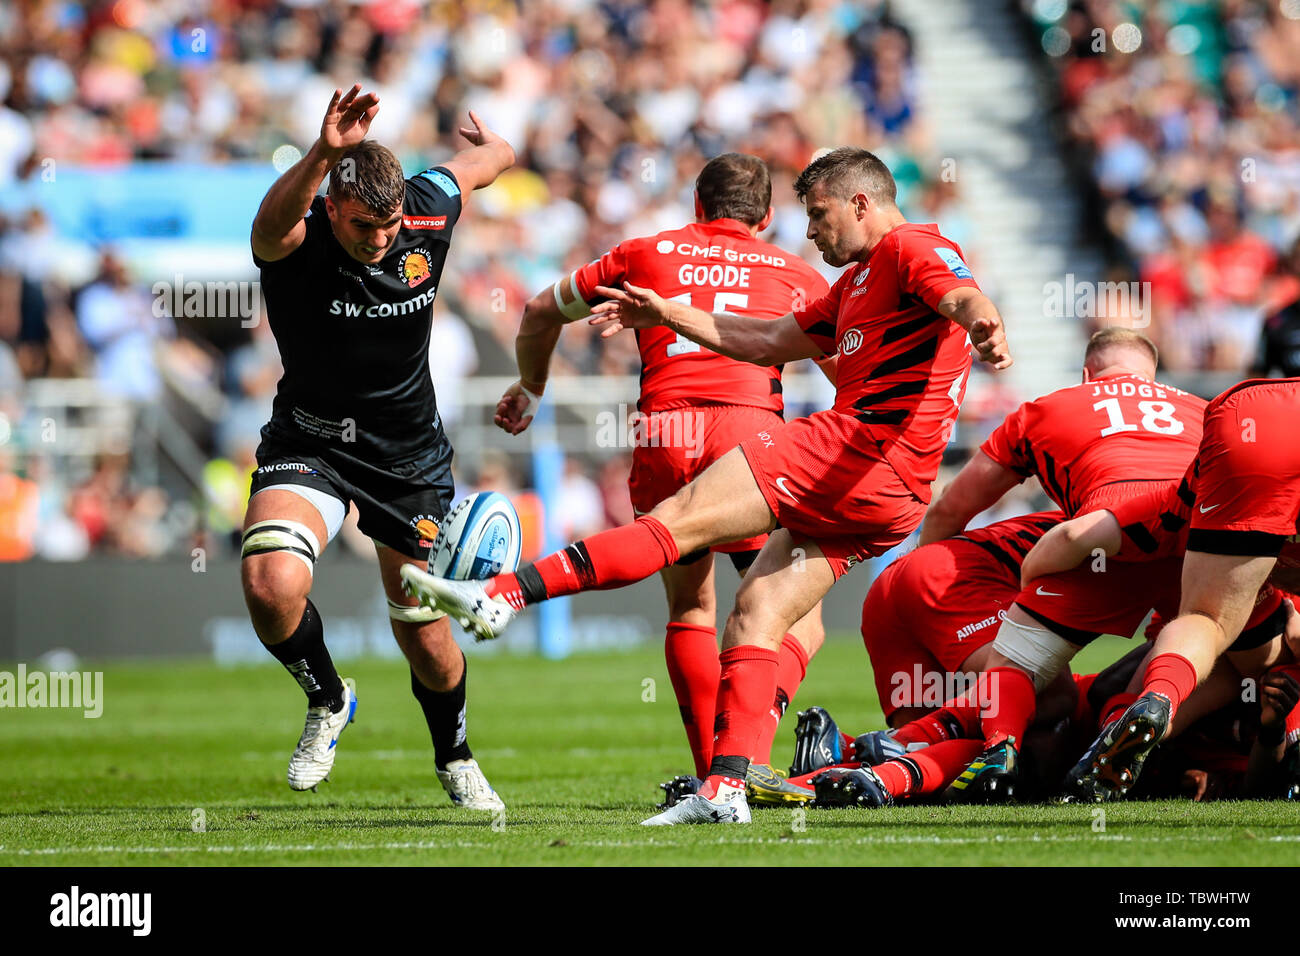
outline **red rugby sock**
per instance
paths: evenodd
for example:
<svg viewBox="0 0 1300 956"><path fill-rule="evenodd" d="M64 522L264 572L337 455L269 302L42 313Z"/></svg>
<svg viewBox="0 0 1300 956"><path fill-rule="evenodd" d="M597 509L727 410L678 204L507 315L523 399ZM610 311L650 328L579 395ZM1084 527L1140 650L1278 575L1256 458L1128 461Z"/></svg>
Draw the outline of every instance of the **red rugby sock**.
<svg viewBox="0 0 1300 956"><path fill-rule="evenodd" d="M950 701L941 709L916 719L898 728L893 735L896 740L904 745L917 744L932 745L944 741L974 737L978 735L980 709L974 701L973 695L968 694Z"/></svg>
<svg viewBox="0 0 1300 956"><path fill-rule="evenodd" d="M721 670L715 628L674 622L667 625L665 652L668 671L677 700L694 762L696 776L703 779L707 774L712 754L715 706Z"/></svg>
<svg viewBox="0 0 1300 956"><path fill-rule="evenodd" d="M793 635L785 634L778 657L776 690L772 704L764 718L751 760L757 764L771 764L771 750L780 721L806 675L809 660L805 649Z"/></svg>
<svg viewBox="0 0 1300 956"><path fill-rule="evenodd" d="M721 672L717 699L713 748L713 757L742 757L748 759L753 752L764 719L775 694L778 664L778 652L753 645L741 645L723 650L720 656Z"/></svg>
<svg viewBox="0 0 1300 956"><path fill-rule="evenodd" d="M648 515L639 518L631 524L598 533L543 558L514 574L499 575L484 583L488 596L499 596L518 608L543 600L587 590L611 589L625 586L649 576L678 560L680 553L668 529L658 520ZM530 587L528 579L533 576L538 582Z"/></svg>
<svg viewBox="0 0 1300 956"><path fill-rule="evenodd" d="M1016 667L994 667L981 675L977 690L984 689L980 697L989 704L980 714L986 747L992 747L1009 738L1021 742L1036 710L1036 698L1033 680L1028 674Z"/></svg>
<svg viewBox="0 0 1300 956"><path fill-rule="evenodd" d="M1182 702L1190 695L1197 685L1197 675L1194 667L1188 659L1176 653L1166 652L1156 656L1148 663L1143 682L1143 692L1159 693L1171 701L1171 720Z"/></svg>
<svg viewBox="0 0 1300 956"><path fill-rule="evenodd" d="M1111 722L1119 718L1127 707L1137 699L1138 695L1134 693L1122 692L1114 695L1107 700L1102 709L1102 717L1099 727L1104 728Z"/></svg>
<svg viewBox="0 0 1300 956"><path fill-rule="evenodd" d="M947 787L982 751L984 745L978 740L949 740L934 744L922 750L910 753L904 757L892 759L874 768L884 785L895 798L936 793Z"/></svg>

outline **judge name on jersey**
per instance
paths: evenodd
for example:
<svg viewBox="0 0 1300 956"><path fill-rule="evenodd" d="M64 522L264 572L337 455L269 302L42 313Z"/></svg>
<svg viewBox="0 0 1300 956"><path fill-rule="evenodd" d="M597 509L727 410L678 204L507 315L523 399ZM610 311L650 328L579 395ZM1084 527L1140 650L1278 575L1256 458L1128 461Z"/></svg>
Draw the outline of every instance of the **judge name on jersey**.
<svg viewBox="0 0 1300 956"><path fill-rule="evenodd" d="M1092 397L1109 396L1129 396L1164 399L1171 394L1185 396L1190 394L1173 386L1157 384L1136 383L1129 381L1114 382L1105 380L1083 383L1092 386Z"/></svg>

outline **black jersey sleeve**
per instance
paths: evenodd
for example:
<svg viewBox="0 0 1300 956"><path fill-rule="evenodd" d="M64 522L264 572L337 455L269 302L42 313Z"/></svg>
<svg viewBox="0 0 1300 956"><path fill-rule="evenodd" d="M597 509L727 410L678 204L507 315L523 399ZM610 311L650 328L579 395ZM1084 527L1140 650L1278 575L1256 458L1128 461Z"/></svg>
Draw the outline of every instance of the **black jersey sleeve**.
<svg viewBox="0 0 1300 956"><path fill-rule="evenodd" d="M404 204L404 213L409 217L423 217L434 221L424 225L446 235L450 233L460 214L462 206L461 190L453 174L443 166L438 166L427 169L406 181L406 198Z"/></svg>
<svg viewBox="0 0 1300 956"><path fill-rule="evenodd" d="M277 270L287 266L296 267L308 261L319 252L324 236L323 230L329 231L328 216L325 209L325 198L319 195L314 198L305 218L306 232L303 242L287 256L273 261L263 260L254 253L253 260L258 269Z"/></svg>

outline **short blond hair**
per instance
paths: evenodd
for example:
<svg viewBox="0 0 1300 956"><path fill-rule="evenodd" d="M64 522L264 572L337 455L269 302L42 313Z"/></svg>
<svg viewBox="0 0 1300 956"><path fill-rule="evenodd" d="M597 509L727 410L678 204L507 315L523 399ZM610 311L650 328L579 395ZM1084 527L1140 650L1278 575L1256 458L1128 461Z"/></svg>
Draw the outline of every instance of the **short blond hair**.
<svg viewBox="0 0 1300 956"><path fill-rule="evenodd" d="M1120 326L1113 326L1098 330L1090 337L1085 351L1084 366L1094 371L1105 365L1101 360L1103 354L1115 350L1140 350L1146 352L1154 368L1159 366L1158 348L1147 336L1133 329Z"/></svg>

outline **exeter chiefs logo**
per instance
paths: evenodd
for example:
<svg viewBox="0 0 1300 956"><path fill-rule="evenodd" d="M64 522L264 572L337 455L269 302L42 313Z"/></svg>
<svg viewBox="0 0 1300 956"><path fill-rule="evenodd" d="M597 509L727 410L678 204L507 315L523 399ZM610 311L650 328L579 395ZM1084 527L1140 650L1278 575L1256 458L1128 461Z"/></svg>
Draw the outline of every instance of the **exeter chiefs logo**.
<svg viewBox="0 0 1300 956"><path fill-rule="evenodd" d="M439 528L436 522L425 516L421 515L412 519L411 524L421 539L421 546L427 545L431 547L433 542L437 536Z"/></svg>
<svg viewBox="0 0 1300 956"><path fill-rule="evenodd" d="M409 287L415 288L431 276L430 255L426 249L418 248L402 255L399 265L399 274Z"/></svg>

